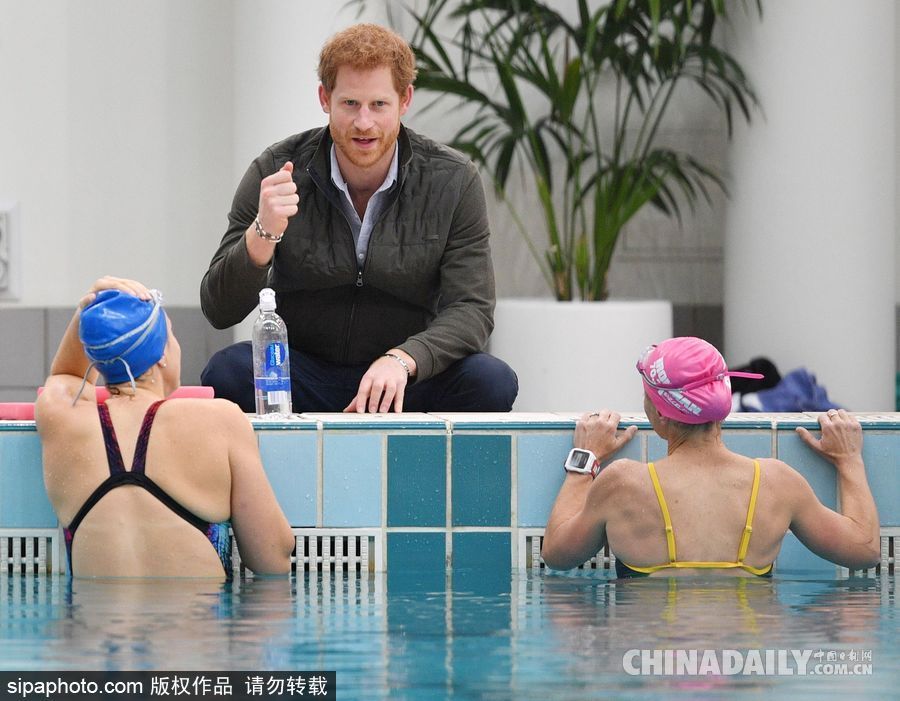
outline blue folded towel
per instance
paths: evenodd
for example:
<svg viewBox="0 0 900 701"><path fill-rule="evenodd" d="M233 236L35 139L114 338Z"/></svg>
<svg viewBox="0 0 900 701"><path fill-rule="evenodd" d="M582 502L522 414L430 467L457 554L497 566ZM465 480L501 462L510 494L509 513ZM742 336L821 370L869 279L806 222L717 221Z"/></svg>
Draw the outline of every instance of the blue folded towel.
<svg viewBox="0 0 900 701"><path fill-rule="evenodd" d="M740 395L740 411L757 412L791 412L824 411L843 408L829 399L825 388L818 384L814 375L804 368L799 368L786 374L775 387L757 392Z"/></svg>

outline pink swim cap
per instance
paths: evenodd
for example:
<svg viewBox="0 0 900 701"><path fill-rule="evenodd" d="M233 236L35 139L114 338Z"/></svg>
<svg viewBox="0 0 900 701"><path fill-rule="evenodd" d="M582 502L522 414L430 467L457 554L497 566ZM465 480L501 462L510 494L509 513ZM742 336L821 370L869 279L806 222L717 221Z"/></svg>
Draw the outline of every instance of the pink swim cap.
<svg viewBox="0 0 900 701"><path fill-rule="evenodd" d="M730 412L732 404L730 376L761 379L761 373L729 372L722 356L716 348L704 340L693 337L677 337L649 347L637 362L637 369L641 375L647 395L661 415L683 423L699 424L722 421Z"/></svg>

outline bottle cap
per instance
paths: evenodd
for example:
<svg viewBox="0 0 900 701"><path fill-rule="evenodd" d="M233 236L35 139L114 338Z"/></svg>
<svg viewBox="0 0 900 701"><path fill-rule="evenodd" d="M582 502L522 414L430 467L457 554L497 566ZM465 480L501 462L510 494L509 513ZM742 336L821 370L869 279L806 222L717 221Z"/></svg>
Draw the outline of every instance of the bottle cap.
<svg viewBox="0 0 900 701"><path fill-rule="evenodd" d="M276 308L275 292L270 288L263 288L259 294L259 304L261 311L274 311Z"/></svg>

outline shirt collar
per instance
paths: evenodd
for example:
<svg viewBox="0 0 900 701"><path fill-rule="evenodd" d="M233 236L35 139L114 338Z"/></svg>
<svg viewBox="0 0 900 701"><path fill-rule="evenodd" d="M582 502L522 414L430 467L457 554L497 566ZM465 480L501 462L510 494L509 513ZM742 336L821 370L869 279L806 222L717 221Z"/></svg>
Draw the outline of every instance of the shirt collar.
<svg viewBox="0 0 900 701"><path fill-rule="evenodd" d="M349 197L349 188L340 170L336 155L336 148L333 142L330 149L330 166L332 182ZM392 186L397 179L398 174L399 152L398 144L395 143L394 152L388 172L384 181L376 191L379 192L386 190Z"/></svg>

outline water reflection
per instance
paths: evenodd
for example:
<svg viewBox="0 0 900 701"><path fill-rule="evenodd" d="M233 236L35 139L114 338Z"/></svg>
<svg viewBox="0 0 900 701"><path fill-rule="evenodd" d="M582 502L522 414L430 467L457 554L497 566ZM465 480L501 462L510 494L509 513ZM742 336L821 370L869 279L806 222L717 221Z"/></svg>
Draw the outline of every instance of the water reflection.
<svg viewBox="0 0 900 701"><path fill-rule="evenodd" d="M99 579L67 581L64 602L45 631L48 642L41 656L53 668L116 670L164 669L172 670L228 668L227 659L245 658L255 669L267 667L267 648L259 645L261 630L267 638L292 619L291 583L288 579L251 581L238 588L203 580L128 580Z"/></svg>
<svg viewBox="0 0 900 701"><path fill-rule="evenodd" d="M292 578L244 580L224 585L194 580L68 580L51 577L0 577L0 667L9 670L47 669L136 670L337 670L341 698L641 698L728 693L730 699L768 691L778 696L890 696L897 687L900 655L894 643L899 627L893 578L834 580L781 577L770 580L736 578L615 580L596 572L522 575L462 569L450 574L409 570L376 577L314 574ZM872 649L873 677L722 676L718 677L629 676L623 672L623 655L630 649Z"/></svg>
<svg viewBox="0 0 900 701"><path fill-rule="evenodd" d="M549 634L544 649L569 650L567 657L547 656L547 661L557 675L601 683L618 697L646 698L652 693L679 695L711 690L753 696L768 691L781 696L790 693L807 698L821 698L832 694L846 698L864 690L870 695L878 687L888 694L897 680L897 654L892 642L898 630L892 579L824 581L810 579L696 578L605 580L579 574L533 576L519 582L524 605L519 607L519 640L533 642L537 636L524 634L528 629ZM623 656L628 650L692 650L838 650L851 648L873 650L873 658L883 658L871 677L730 676L706 677L666 676L630 676L623 673ZM535 651L518 650L517 659L535 658Z"/></svg>
<svg viewBox="0 0 900 701"><path fill-rule="evenodd" d="M513 663L512 624L512 581L508 572L456 569L452 574L430 571L388 573L388 621L390 636L388 651L388 681L392 697L415 698L418 693L440 698L449 695L459 698L480 698L499 683L500 690L509 688L505 680L511 679Z"/></svg>

